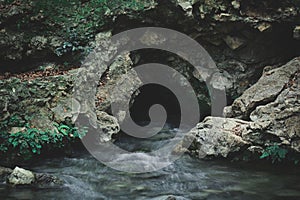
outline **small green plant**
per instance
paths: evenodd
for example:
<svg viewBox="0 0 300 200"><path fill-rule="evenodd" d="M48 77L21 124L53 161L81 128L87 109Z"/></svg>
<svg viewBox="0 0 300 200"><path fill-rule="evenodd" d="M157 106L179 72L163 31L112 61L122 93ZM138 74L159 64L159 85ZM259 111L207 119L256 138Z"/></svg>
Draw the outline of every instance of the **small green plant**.
<svg viewBox="0 0 300 200"><path fill-rule="evenodd" d="M278 146L277 144L270 146L265 149L260 157L260 159L271 159L272 163L279 162L280 162L284 159L285 159L288 152L288 150Z"/></svg>
<svg viewBox="0 0 300 200"><path fill-rule="evenodd" d="M0 150L1 154L7 153L8 154L12 154L22 158L22 159L27 160L31 159L35 155L39 155L43 149L51 150L63 148L67 144L77 139L81 139L86 135L87 131L86 127L79 129L75 127L63 124L54 124L57 130L41 130L36 128L32 128L29 124L24 122L20 123L21 118L17 116L13 116L8 120L1 123L0 140ZM8 127L13 127L10 125L18 125L25 128L15 133L7 133Z"/></svg>

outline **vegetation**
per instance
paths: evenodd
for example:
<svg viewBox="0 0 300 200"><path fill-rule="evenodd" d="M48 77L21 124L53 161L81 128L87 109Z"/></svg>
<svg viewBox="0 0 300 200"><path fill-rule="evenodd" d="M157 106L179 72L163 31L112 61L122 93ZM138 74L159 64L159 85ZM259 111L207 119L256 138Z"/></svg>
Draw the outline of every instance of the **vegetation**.
<svg viewBox="0 0 300 200"><path fill-rule="evenodd" d="M36 1L28 0L24 0L18 4L24 11L23 15L20 15L12 25L11 29L18 31L29 33L32 35L55 36L59 37L63 40L61 46L56 49L56 54L60 56L68 52L86 51L85 47L88 41L95 36L95 33L101 29L108 20L115 14L123 13L127 10L132 10L137 11L143 9L145 4L150 0L84 0L40 0ZM9 0L5 0L4 5L15 4L15 1Z"/></svg>
<svg viewBox="0 0 300 200"><path fill-rule="evenodd" d="M270 146L265 149L260 157L260 159L265 159L263 158L271 159L273 164L274 163L277 161L280 162L284 159L285 159L288 152L287 150L281 147L280 147L276 144L271 146Z"/></svg>
<svg viewBox="0 0 300 200"><path fill-rule="evenodd" d="M299 161L298 157L291 154L293 156L288 157L288 153L291 153L286 149L281 147L276 144L270 146L265 149L260 157L260 159L266 159L271 160L273 164L277 162L280 162L284 160L289 160L294 162L294 164L298 164L299 162Z"/></svg>
<svg viewBox="0 0 300 200"><path fill-rule="evenodd" d="M82 128L80 131L78 128L63 124L55 124L56 130L41 130L34 128L29 124L25 122L18 116L14 116L9 119L5 121L1 122L0 135L0 148L1 156L8 155L11 157L20 157L25 160L29 160L35 155L39 155L44 150L53 150L62 148L69 144L77 139L81 139L87 132L86 128ZM23 127L15 133L8 133L8 127Z"/></svg>

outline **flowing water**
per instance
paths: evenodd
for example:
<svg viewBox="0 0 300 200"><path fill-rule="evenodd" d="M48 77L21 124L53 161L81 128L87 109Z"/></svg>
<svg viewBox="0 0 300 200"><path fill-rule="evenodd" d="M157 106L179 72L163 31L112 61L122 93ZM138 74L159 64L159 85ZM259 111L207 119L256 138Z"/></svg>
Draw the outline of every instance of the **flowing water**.
<svg viewBox="0 0 300 200"><path fill-rule="evenodd" d="M185 155L169 166L159 171L139 174L133 174L114 170L102 164L87 153L83 153L74 157L51 159L37 163L30 168L36 172L43 172L52 174L57 176L64 180L64 185L57 187L37 188L27 187L15 188L4 185L0 185L0 199L91 199L139 199L143 200L176 199L205 199L209 200L238 199L248 200L257 199L300 199L300 173L295 169L273 169L252 165L239 165L226 162L216 161L201 161L192 157ZM163 130L153 141L137 141L131 138L125 137L119 138L117 142L119 146L128 148L133 151L154 146L160 146L170 139L175 130ZM137 154L143 156L143 153Z"/></svg>

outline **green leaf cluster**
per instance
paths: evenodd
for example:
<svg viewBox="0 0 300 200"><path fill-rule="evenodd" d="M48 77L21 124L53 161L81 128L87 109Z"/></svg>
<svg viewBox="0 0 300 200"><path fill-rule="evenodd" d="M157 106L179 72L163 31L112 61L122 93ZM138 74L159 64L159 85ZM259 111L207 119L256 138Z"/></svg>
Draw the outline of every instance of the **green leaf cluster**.
<svg viewBox="0 0 300 200"><path fill-rule="evenodd" d="M77 139L82 139L86 135L87 131L86 127L79 129L79 128L63 124L54 124L56 129L51 131L49 130L41 130L36 128L32 128L28 123L21 122L21 123L25 129L16 133L8 133L7 128L13 125L20 125L20 119L18 116L14 116L9 119L5 123L1 122L0 137L0 152L2 155L15 155L18 157L22 157L22 159L27 160L31 159L35 155L39 155L44 150L50 150L61 149L66 145Z"/></svg>
<svg viewBox="0 0 300 200"><path fill-rule="evenodd" d="M272 163L279 162L280 162L284 159L285 159L288 153L288 150L281 147L276 144L271 146L270 146L265 149L260 157L260 159L271 159Z"/></svg>

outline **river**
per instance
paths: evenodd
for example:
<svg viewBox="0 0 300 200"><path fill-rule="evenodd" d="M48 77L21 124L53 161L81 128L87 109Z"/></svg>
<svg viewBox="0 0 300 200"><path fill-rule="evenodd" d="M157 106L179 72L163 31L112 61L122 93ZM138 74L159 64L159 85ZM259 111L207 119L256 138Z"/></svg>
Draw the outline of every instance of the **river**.
<svg viewBox="0 0 300 200"><path fill-rule="evenodd" d="M81 153L70 157L63 157L45 160L36 163L29 168L36 172L43 172L52 174L57 176L64 180L64 185L43 188L21 187L14 188L0 183L0 199L6 200L7 199L72 199L110 199L114 200L123 199L160 200L185 199L206 200L261 199L279 200L284 199L300 199L300 174L296 168L292 169L287 169L282 167L270 166L266 167L253 164L249 165L219 161L202 161L185 154L179 159L169 166L158 171L146 173L136 174L118 171L107 167L87 153ZM165 129L159 134L159 138L148 142L137 142L133 139L125 136L118 139L116 143L120 146L127 146L131 150L140 148L142 143L144 148L147 146L162 144L168 140L174 130L170 129Z"/></svg>

